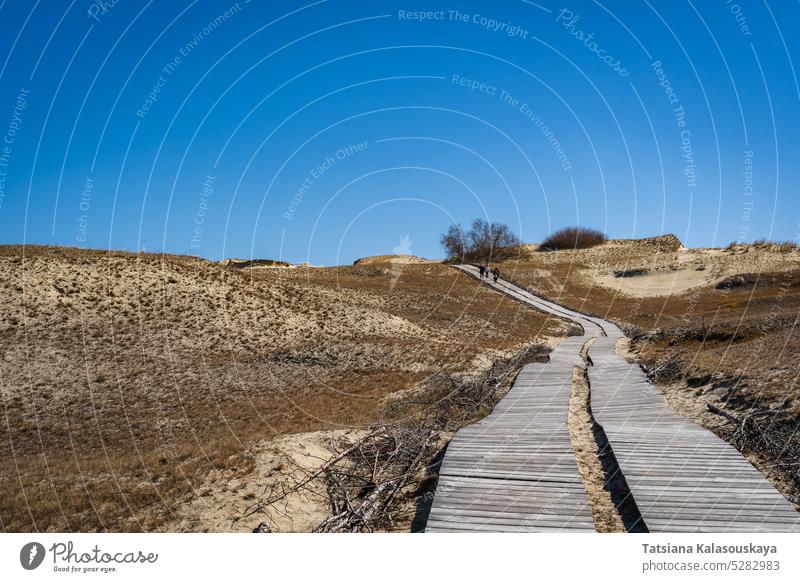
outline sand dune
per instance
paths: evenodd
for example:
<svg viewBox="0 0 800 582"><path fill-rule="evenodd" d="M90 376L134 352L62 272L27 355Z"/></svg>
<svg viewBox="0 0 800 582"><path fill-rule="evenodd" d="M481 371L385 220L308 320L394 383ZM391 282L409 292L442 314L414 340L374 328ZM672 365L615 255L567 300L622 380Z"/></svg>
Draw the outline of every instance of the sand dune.
<svg viewBox="0 0 800 582"><path fill-rule="evenodd" d="M567 327L483 289L459 285L460 274L438 263L406 263L401 270L378 264L330 268L235 268L195 258L29 246L0 248L0 338L4 347L0 362L0 379L6 420L0 456L9 461L0 468L0 520L6 530L134 531L186 526L191 520L181 508L217 485L207 480L216 474L245 488L269 459L269 442L283 435L361 427L381 417L384 399L444 368L464 375L535 342L563 333Z"/></svg>

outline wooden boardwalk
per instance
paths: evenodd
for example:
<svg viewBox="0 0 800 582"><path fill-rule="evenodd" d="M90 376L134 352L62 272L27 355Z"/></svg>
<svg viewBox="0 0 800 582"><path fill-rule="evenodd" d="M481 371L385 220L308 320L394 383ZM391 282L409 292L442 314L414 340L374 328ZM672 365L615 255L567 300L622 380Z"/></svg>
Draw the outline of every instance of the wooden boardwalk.
<svg viewBox="0 0 800 582"><path fill-rule="evenodd" d="M577 336L565 339L550 355L550 362L528 364L522 369L509 393L486 418L459 431L448 446L426 528L427 532L462 531L594 531L593 521L572 448L567 422L574 367L582 363L579 353L587 337ZM523 294L518 299L528 302Z"/></svg>
<svg viewBox="0 0 800 582"><path fill-rule="evenodd" d="M800 532L800 514L737 450L695 423L674 414L637 365L627 363L613 349L623 334L616 326L604 320L579 313L540 298L508 282L485 283L539 310L580 323L585 334L566 338L551 354L550 363L526 365L509 393L488 417L456 433L445 455L426 531L594 531L593 523L571 445L567 422L573 367L584 365L579 352L588 340L596 338L589 350L594 366L588 368L591 387L591 405L596 420L603 427L647 529L653 532ZM475 267L460 267L468 273L477 276Z"/></svg>
<svg viewBox="0 0 800 582"><path fill-rule="evenodd" d="M606 327L607 337L600 338L591 346L590 353L595 365L589 369L592 409L596 420L604 429L617 461L646 525L651 532L800 532L800 513L733 447L703 427L674 413L655 387L637 365L627 364L615 351L615 344L624 334L610 323Z"/></svg>

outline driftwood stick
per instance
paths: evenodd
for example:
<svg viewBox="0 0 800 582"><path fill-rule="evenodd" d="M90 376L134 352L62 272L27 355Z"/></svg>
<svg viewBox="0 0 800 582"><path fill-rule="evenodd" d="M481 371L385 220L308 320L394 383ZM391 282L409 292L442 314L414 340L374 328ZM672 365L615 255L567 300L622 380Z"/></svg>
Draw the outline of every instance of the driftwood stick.
<svg viewBox="0 0 800 582"><path fill-rule="evenodd" d="M742 420L713 405L709 403L707 405L708 410L712 413L721 416L734 423L740 426L744 423Z"/></svg>

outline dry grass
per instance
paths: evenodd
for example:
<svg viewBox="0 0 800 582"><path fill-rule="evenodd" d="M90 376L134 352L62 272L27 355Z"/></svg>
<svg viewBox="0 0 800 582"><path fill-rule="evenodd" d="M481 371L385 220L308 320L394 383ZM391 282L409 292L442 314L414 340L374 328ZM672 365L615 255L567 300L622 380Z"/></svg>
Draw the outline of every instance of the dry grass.
<svg viewBox="0 0 800 582"><path fill-rule="evenodd" d="M800 244L796 241L773 241L766 239L757 239L751 243L731 242L726 249L731 250L755 249L766 250L774 252L786 253L798 251Z"/></svg>
<svg viewBox="0 0 800 582"><path fill-rule="evenodd" d="M0 526L5 531L138 531L169 527L177 505L193 497L210 472L242 477L254 468L253 446L283 434L364 426L380 417L384 399L445 368L456 374L470 374L536 341L564 332L565 325L469 282L466 276L439 264L375 264L327 269L234 269L188 257L109 253L45 247L0 247L0 336L4 350L0 365L0 394L4 417L0 450Z"/></svg>

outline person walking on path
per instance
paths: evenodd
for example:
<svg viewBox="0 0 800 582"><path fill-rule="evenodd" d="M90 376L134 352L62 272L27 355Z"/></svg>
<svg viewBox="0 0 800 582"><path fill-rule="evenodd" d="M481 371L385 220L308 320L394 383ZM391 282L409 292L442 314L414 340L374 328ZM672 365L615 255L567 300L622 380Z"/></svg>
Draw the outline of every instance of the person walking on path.
<svg viewBox="0 0 800 582"><path fill-rule="evenodd" d="M492 272L493 276L494 282L497 283L500 276L500 273L499 268L495 267Z"/></svg>
<svg viewBox="0 0 800 582"><path fill-rule="evenodd" d="M480 275L480 279L483 280L485 273L486 268L485 267L482 263L479 267Z"/></svg>

